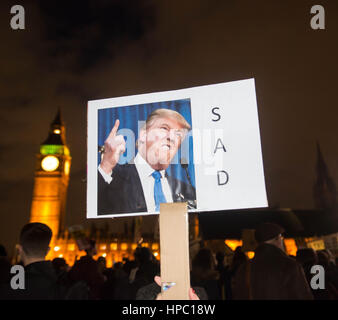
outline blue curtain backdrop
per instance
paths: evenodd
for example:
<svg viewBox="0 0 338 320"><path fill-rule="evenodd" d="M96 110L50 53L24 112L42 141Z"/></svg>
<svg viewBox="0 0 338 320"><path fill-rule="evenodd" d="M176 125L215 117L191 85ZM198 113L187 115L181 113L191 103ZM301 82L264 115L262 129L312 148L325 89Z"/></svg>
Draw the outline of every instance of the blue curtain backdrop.
<svg viewBox="0 0 338 320"><path fill-rule="evenodd" d="M190 99L183 99L181 100L177 100L128 106L113 108L102 109L98 110L98 146L103 146L105 140L109 134L114 124L116 119L120 119L120 124L118 134L124 135L126 140L126 152L121 157L119 163L122 164L129 162L136 155L135 142L138 138L138 121L146 121L148 115L156 109L163 108L174 110L180 113L192 127L191 116ZM182 157L188 160L188 169L192 184L195 188L195 176L193 160L193 140L191 135L188 135L184 142L184 147L180 148L172 163L167 169L167 173L184 182L188 183L188 181L185 170L181 167L179 159ZM135 136L135 141L126 135L126 130L132 130ZM98 154L98 165L100 162L100 154ZM135 149L135 154L131 151Z"/></svg>

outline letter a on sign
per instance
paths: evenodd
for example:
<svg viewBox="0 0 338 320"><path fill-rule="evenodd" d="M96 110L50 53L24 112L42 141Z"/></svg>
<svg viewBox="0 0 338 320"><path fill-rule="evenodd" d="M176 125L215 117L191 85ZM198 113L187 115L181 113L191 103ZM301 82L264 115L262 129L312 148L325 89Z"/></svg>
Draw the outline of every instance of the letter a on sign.
<svg viewBox="0 0 338 320"><path fill-rule="evenodd" d="M13 30L24 29L25 29L25 11L23 6L19 5L14 5L13 7L12 5L10 12L12 14L16 14L11 18L10 22L10 25Z"/></svg>
<svg viewBox="0 0 338 320"><path fill-rule="evenodd" d="M310 25L311 23L311 28L315 30L320 29L325 29L325 11L323 6L319 5L315 5L311 7L311 14L316 14L311 18Z"/></svg>

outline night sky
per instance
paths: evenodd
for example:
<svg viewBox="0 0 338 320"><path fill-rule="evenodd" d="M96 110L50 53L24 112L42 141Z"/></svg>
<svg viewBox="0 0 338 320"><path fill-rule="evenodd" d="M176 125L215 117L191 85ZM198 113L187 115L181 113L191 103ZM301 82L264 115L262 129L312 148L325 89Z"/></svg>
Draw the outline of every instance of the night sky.
<svg viewBox="0 0 338 320"><path fill-rule="evenodd" d="M269 205L292 208L313 208L312 188L315 180L316 142L319 143L333 181L338 182L338 105L337 101L338 51L338 1L265 1L205 0L132 1L126 0L84 1L13 1L1 0L0 5L0 107L1 135L0 143L1 185L0 241L11 253L22 225L28 222L33 188L35 159L40 144L46 139L50 124L60 106L67 130L66 135L72 158L66 221L67 226L84 223L86 212L86 116L88 100L185 88L189 87L251 78L255 77L265 174ZM10 8L17 3L23 5L26 12L26 29L14 31L10 27ZM310 8L319 3L325 8L325 30L312 30Z"/></svg>

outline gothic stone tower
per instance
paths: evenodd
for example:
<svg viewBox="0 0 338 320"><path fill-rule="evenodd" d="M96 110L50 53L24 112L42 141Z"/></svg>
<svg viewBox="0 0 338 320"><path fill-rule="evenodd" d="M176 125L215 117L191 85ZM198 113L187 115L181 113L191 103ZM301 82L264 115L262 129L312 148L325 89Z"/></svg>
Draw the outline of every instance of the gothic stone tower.
<svg viewBox="0 0 338 320"><path fill-rule="evenodd" d="M61 117L60 109L52 123L51 123L48 137L40 146L40 151L36 156L35 178L34 185L30 217L30 222L39 222L47 224L52 230L53 234L51 245L55 242L58 236L63 231L65 214L66 197L69 179L69 175L71 163L71 158L69 150L66 144L65 135L65 127Z"/></svg>

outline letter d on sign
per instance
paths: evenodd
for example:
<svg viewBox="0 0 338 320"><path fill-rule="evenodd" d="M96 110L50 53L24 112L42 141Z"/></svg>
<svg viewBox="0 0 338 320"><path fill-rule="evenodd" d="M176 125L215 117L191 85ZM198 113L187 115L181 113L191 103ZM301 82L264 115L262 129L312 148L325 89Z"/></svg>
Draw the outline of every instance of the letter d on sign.
<svg viewBox="0 0 338 320"><path fill-rule="evenodd" d="M224 185L228 183L229 177L228 173L225 171L222 170L217 172L218 185Z"/></svg>
<svg viewBox="0 0 338 320"><path fill-rule="evenodd" d="M24 267L20 265L14 265L13 267L12 265L11 271L10 269L11 274L15 274L11 279L10 284L12 289L14 290L21 289L25 289L25 274Z"/></svg>

